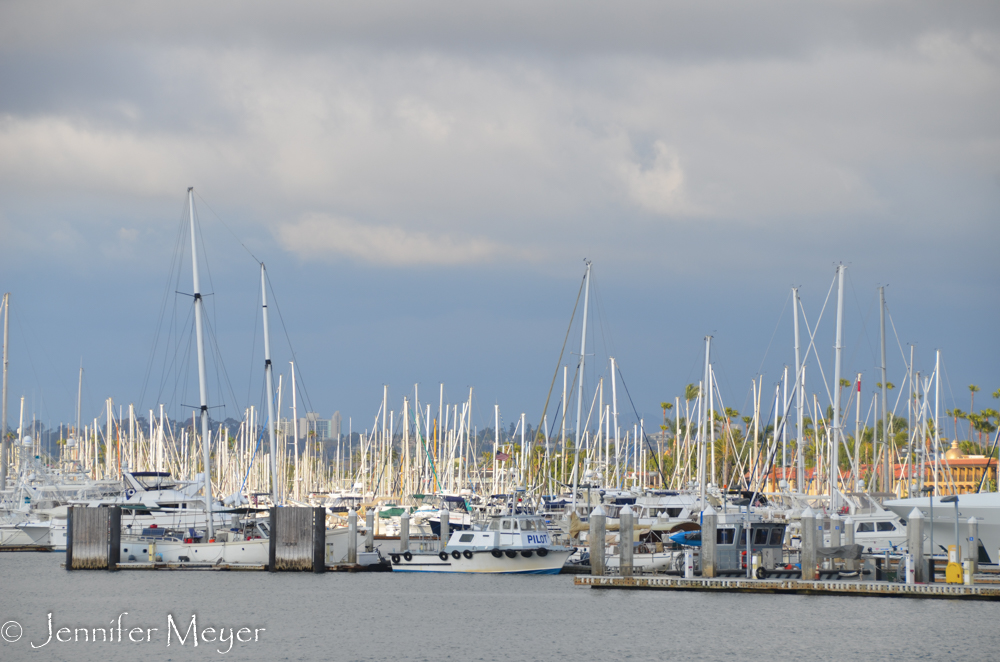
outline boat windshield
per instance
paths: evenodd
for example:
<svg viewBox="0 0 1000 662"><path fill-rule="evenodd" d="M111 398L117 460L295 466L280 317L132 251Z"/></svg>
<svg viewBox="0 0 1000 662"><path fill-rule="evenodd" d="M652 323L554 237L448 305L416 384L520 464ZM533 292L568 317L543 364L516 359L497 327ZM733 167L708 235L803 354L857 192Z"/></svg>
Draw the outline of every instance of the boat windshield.
<svg viewBox="0 0 1000 662"><path fill-rule="evenodd" d="M174 489L175 485L169 473L163 472L147 472L145 473L133 473L132 477L147 490L167 490Z"/></svg>
<svg viewBox="0 0 1000 662"><path fill-rule="evenodd" d="M534 520L521 520L520 525L521 523L521 531L534 531L535 529Z"/></svg>

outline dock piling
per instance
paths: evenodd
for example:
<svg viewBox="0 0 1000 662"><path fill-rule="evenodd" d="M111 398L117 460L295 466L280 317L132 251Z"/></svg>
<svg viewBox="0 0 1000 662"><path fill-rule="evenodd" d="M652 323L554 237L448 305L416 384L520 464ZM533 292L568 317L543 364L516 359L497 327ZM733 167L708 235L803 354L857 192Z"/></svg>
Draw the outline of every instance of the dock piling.
<svg viewBox="0 0 1000 662"><path fill-rule="evenodd" d="M800 519L801 525L801 549L800 562L803 580L810 581L816 581L816 548L817 524L815 513L811 508L807 507L803 512ZM822 535L822 523L819 523L819 534Z"/></svg>
<svg viewBox="0 0 1000 662"><path fill-rule="evenodd" d="M849 516L843 521L843 545L850 546L855 544L854 536L855 532L854 530L855 526L854 520ZM851 559L845 559L845 571L853 571L858 570L858 561Z"/></svg>
<svg viewBox="0 0 1000 662"><path fill-rule="evenodd" d="M590 561L591 575L597 576L601 576L605 574L605 552L606 518L603 510L599 504L591 513L589 519L589 527L588 540L590 548Z"/></svg>
<svg viewBox="0 0 1000 662"><path fill-rule="evenodd" d="M924 516L918 508L913 508L907 519L907 540L908 552L913 556L914 574L915 583L934 582L933 567L933 560L931 560L930 575L924 561L923 554L924 545L923 532Z"/></svg>
<svg viewBox="0 0 1000 662"><path fill-rule="evenodd" d="M366 509L365 519L366 523L365 548L365 552L370 553L374 551L374 534L375 512L374 507Z"/></svg>
<svg viewBox="0 0 1000 662"><path fill-rule="evenodd" d="M347 563L352 565L357 564L358 540L358 523L357 512L353 509L349 509L348 514L348 544Z"/></svg>
<svg viewBox="0 0 1000 662"><path fill-rule="evenodd" d="M439 512L440 530L440 540L439 551L444 554L450 535L450 512L446 509L442 508Z"/></svg>
<svg viewBox="0 0 1000 662"><path fill-rule="evenodd" d="M409 551L409 511L404 511L400 518L400 554Z"/></svg>
<svg viewBox="0 0 1000 662"><path fill-rule="evenodd" d="M701 568L702 576L709 578L716 576L716 570L717 516L717 512L710 504L702 513L702 527Z"/></svg>
<svg viewBox="0 0 1000 662"><path fill-rule="evenodd" d="M633 574L633 554L634 522L633 511L627 504L620 512L619 517L619 567L621 576L630 578Z"/></svg>

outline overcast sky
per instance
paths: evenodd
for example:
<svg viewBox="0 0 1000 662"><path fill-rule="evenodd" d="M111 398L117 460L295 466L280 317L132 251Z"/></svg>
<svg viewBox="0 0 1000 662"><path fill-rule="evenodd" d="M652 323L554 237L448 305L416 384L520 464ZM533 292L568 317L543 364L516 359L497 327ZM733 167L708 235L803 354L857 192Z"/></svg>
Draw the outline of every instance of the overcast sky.
<svg viewBox="0 0 1000 662"><path fill-rule="evenodd" d="M750 381L760 374L768 394L793 356L790 287L800 286L807 320L815 325L839 263L847 264L843 375L862 373L867 408L878 362L877 286L885 285L890 314L890 382L903 383L911 344L925 376L942 350L944 407L969 409L969 383L981 385L975 406L998 406L989 394L1000 386L1000 267L1000 7L994 2L467 3L425 2L49 2L0 3L0 288L11 293L10 422L16 426L19 402L47 423L74 419L79 362L85 366L83 419L102 415L104 398L145 410L162 403L187 416L198 395L186 337L165 332L173 315L182 330L190 307L190 257L175 250L183 235L187 186L195 187L216 356L210 398L230 415L262 402L258 259L266 263L281 319L271 319L275 369L286 376L293 349L309 407L328 417L337 409L359 429L370 427L387 383L394 411L419 381L421 401L437 404L439 382L451 402L463 401L472 385L476 425L491 425L496 402L507 425L524 412L538 424L587 258L595 265L585 411L610 355L617 358L635 410L649 421L701 374L705 335L714 336L713 358L725 404L748 413ZM829 381L833 374L834 290L816 334L817 353ZM826 398L815 357L810 358L807 388ZM579 325L562 362L576 367Z"/></svg>

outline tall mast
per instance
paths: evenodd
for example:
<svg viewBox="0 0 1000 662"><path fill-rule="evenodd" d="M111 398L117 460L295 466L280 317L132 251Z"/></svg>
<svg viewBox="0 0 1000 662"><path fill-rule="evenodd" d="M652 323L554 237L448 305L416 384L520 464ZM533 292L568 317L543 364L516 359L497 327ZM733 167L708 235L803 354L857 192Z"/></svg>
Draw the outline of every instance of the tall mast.
<svg viewBox="0 0 1000 662"><path fill-rule="evenodd" d="M831 446L830 486L831 508L835 513L839 507L839 500L837 496L839 469L839 448L842 435L840 410L841 394L840 382L841 376L841 365L843 318L844 276L844 265L838 265L838 300L835 351L834 397L832 431Z"/></svg>
<svg viewBox="0 0 1000 662"><path fill-rule="evenodd" d="M277 454L275 434L274 397L272 366L270 355L269 336L268 310L266 294L266 287L265 266L261 262L261 282L263 321L264 349L265 357L265 377L267 393L268 423L268 432L270 452L271 490L272 503L277 505L279 491L278 487Z"/></svg>
<svg viewBox="0 0 1000 662"><path fill-rule="evenodd" d="M615 431L615 486L617 490L621 488L620 478L621 476L619 463L620 461L620 448L616 383L616 362L614 357L610 357L612 377L612 400L613 424Z"/></svg>
<svg viewBox="0 0 1000 662"><path fill-rule="evenodd" d="M804 377L800 354L799 329L799 295L798 288L793 288L794 347L795 351L795 393L797 416L796 432L797 436L796 453L796 488L798 492L804 493L805 485L804 446L805 441L803 429L804 425L803 397Z"/></svg>
<svg viewBox="0 0 1000 662"><path fill-rule="evenodd" d="M193 187L188 187L192 256L192 261L196 334L199 376L200 410L202 434L204 491L205 507L209 539L214 539L214 523L211 509L212 499L212 490L210 466L210 445L208 411L207 379L203 330L203 300L200 288L196 243L195 220L193 202Z"/></svg>
<svg viewBox="0 0 1000 662"><path fill-rule="evenodd" d="M892 477L890 462L890 447L888 422L887 395L888 388L887 381L886 358L885 309L884 287L879 287L880 319L881 365L881 384L882 444L883 455L881 485L881 492L889 492L892 487L891 483Z"/></svg>
<svg viewBox="0 0 1000 662"><path fill-rule="evenodd" d="M298 442L299 438L299 425L297 413L297 387L294 362L290 362L291 367L292 387L293 432L294 440L294 481L295 481L293 493L296 500L300 500L300 489L299 448Z"/></svg>
<svg viewBox="0 0 1000 662"><path fill-rule="evenodd" d="M708 400L706 388L710 388L709 376L711 336L705 336L705 351L704 374L700 391L699 406L699 416L700 422L699 437L698 478L700 485L701 510L706 507L706 484L708 479L706 463L707 431L706 427L708 415Z"/></svg>
<svg viewBox="0 0 1000 662"><path fill-rule="evenodd" d="M4 321L4 328L2 358L3 365L2 372L2 394L0 398L2 402L2 418L0 418L0 491L6 489L9 441L7 435L7 406L8 384L8 351L9 329L9 293L5 293L3 297Z"/></svg>
<svg viewBox="0 0 1000 662"><path fill-rule="evenodd" d="M578 483L578 473L577 469L580 445L582 440L581 426L585 356L587 323L589 299L589 284L591 268L590 260L585 260L586 268L584 279L584 304L580 355L578 371L578 393L576 413L575 440L573 472L573 495L571 512L575 512L576 495Z"/></svg>

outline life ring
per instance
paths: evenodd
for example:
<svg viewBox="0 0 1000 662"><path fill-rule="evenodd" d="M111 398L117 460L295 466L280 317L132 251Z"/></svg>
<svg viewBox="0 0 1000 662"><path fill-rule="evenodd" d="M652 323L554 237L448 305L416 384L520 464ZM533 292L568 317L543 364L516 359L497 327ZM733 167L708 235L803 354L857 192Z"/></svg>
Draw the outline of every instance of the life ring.
<svg viewBox="0 0 1000 662"><path fill-rule="evenodd" d="M406 551L403 555L403 559L407 561L408 562L412 560L412 553L408 551Z"/></svg>
<svg viewBox="0 0 1000 662"><path fill-rule="evenodd" d="M393 554L392 553L391 558L393 564L399 564L400 562L400 555L398 554Z"/></svg>
<svg viewBox="0 0 1000 662"><path fill-rule="evenodd" d="M521 555L526 558L530 558L533 554L532 550L521 550Z"/></svg>
<svg viewBox="0 0 1000 662"><path fill-rule="evenodd" d="M539 557L543 557L547 556L548 552L549 551L545 548L540 548L536 551Z"/></svg>
<svg viewBox="0 0 1000 662"><path fill-rule="evenodd" d="M448 557L447 553L443 551L439 553L439 558L443 561L447 561Z"/></svg>
<svg viewBox="0 0 1000 662"><path fill-rule="evenodd" d="M515 550L507 550L504 552L507 557L512 559L516 557L517 553Z"/></svg>
<svg viewBox="0 0 1000 662"><path fill-rule="evenodd" d="M494 558L501 558L503 554L501 550L497 548L491 549L491 553Z"/></svg>
<svg viewBox="0 0 1000 662"><path fill-rule="evenodd" d="M453 550L451 553L452 558L456 560L460 559L461 558L461 554L462 553L457 550Z"/></svg>
<svg viewBox="0 0 1000 662"><path fill-rule="evenodd" d="M464 550L462 554L465 558L470 560L474 557L472 551L468 550Z"/></svg>

